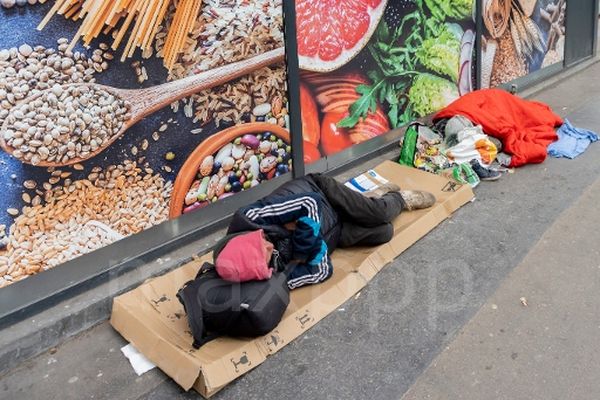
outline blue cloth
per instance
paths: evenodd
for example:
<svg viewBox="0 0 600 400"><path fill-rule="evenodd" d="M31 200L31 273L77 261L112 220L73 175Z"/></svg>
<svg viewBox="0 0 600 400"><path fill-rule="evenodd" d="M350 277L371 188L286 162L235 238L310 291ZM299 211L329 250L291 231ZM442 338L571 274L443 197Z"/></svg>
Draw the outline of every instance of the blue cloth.
<svg viewBox="0 0 600 400"><path fill-rule="evenodd" d="M563 125L558 129L557 134L559 138L556 142L550 144L548 148L548 155L555 157L564 157L572 159L584 152L591 143L598 140L598 135L591 131L574 127L566 118Z"/></svg>

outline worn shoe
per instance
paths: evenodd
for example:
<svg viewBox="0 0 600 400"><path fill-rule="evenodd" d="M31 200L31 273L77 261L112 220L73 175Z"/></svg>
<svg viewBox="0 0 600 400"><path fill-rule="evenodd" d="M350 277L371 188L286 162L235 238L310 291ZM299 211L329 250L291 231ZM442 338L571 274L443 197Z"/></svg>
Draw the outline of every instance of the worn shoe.
<svg viewBox="0 0 600 400"><path fill-rule="evenodd" d="M498 180L501 176L500 172L483 167L478 161L474 159L470 163L473 170L478 176L481 181L493 181Z"/></svg>
<svg viewBox="0 0 600 400"><path fill-rule="evenodd" d="M405 203L406 208L405 209L409 211L420 209L428 208L434 205L436 201L435 195L425 191L411 190L401 190L400 193Z"/></svg>
<svg viewBox="0 0 600 400"><path fill-rule="evenodd" d="M400 187L392 182L387 183L380 186L375 189L365 193L362 194L365 196L371 198L379 198L386 194L386 193L393 192L398 192L400 191Z"/></svg>

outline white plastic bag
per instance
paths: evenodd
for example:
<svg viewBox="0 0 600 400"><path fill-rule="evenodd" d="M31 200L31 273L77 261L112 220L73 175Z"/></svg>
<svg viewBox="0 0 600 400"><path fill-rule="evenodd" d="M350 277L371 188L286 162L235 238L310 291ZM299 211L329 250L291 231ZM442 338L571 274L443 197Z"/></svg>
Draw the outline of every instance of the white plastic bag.
<svg viewBox="0 0 600 400"><path fill-rule="evenodd" d="M469 163L471 160L476 159L484 166L489 166L495 159L498 152L496 146L483 131L480 125L466 128L459 132L457 138L459 143L452 147L446 150L446 156L457 164Z"/></svg>

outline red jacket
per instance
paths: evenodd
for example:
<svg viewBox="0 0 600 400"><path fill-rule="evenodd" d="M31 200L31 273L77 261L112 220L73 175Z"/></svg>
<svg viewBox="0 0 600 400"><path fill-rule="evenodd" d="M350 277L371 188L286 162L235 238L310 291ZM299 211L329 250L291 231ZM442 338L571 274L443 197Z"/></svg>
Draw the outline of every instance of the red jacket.
<svg viewBox="0 0 600 400"><path fill-rule="evenodd" d="M470 119L473 123L482 125L485 133L501 140L503 144L503 151L513 156L510 167L515 167L530 163L541 163L546 159L548 145L558 139L554 128L563 124L562 119L557 115L545 104L538 102L524 100L503 90L497 89L484 89L467 94L452 103L434 116L434 121L443 118L450 118L456 115L462 115Z"/></svg>

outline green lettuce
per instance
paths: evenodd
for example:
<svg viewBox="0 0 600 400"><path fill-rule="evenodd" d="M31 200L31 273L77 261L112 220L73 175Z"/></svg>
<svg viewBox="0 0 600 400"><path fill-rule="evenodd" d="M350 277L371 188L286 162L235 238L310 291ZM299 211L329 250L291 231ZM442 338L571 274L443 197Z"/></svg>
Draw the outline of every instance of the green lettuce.
<svg viewBox="0 0 600 400"><path fill-rule="evenodd" d="M458 19L460 20L465 19L471 16L473 8L473 0L425 0L425 3L429 9L433 17L440 21L444 21L448 18Z"/></svg>
<svg viewBox="0 0 600 400"><path fill-rule="evenodd" d="M432 37L424 40L421 46L416 53L417 58L422 65L433 72L449 77L454 82L458 82L459 67L460 59L460 40L445 24L436 37Z"/></svg>
<svg viewBox="0 0 600 400"><path fill-rule="evenodd" d="M410 89L408 95L411 106L414 111L419 117L423 117L432 113L436 112L445 107L459 97L457 86L446 79L427 73L423 73L416 76Z"/></svg>

